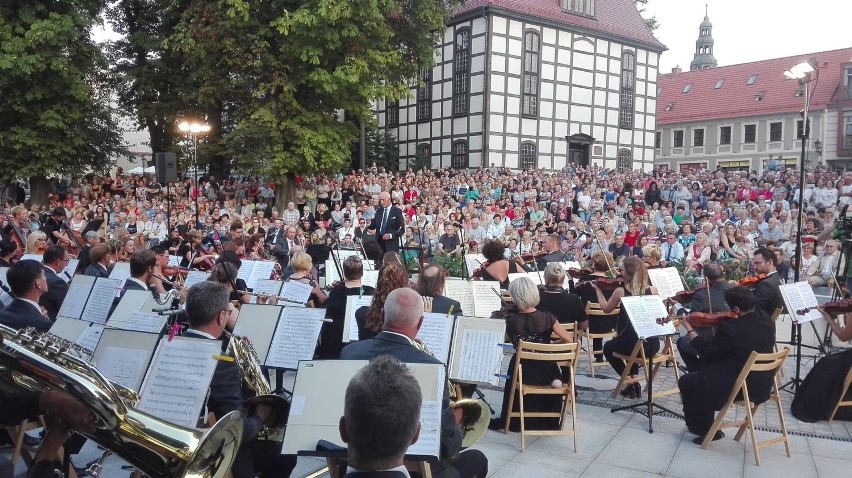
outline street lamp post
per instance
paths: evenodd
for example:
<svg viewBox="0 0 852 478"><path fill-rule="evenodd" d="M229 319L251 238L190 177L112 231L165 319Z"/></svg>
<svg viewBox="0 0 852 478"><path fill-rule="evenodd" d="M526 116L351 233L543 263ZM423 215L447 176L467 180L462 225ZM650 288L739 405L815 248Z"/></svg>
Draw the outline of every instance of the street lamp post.
<svg viewBox="0 0 852 478"><path fill-rule="evenodd" d="M195 179L196 189L194 201L196 218L195 221L194 229L200 228L200 216L199 211L198 198L201 192L198 174L197 147L197 138L199 134L207 134L210 130L210 125L203 123L188 122L184 121L178 125L178 129L186 135L190 139L192 147L192 160Z"/></svg>
<svg viewBox="0 0 852 478"><path fill-rule="evenodd" d="M797 219L796 260L796 266L794 270L794 282L798 282L800 278L800 272L802 260L802 240L801 233L804 210L804 203L803 205L805 181L806 151L810 130L809 125L810 89L810 83L818 78L818 62L812 58L795 66L784 72L785 78L797 80L799 85L804 89L805 104L802 113L803 124L801 142L799 189L798 193L799 211ZM800 384L802 340L801 324L794 321L791 336L791 345L796 345L796 374L785 386L790 386L795 392Z"/></svg>

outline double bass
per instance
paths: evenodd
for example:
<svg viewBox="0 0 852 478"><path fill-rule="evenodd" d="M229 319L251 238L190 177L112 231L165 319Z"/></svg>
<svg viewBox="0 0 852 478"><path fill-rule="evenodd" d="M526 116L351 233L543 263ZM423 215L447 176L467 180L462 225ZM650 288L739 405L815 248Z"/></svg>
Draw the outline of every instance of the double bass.
<svg viewBox="0 0 852 478"><path fill-rule="evenodd" d="M6 218L11 229L9 236L10 240L16 243L18 247L14 257L16 259L20 259L26 251L26 244L27 236L24 232L23 228L15 222L14 216L4 211L3 214Z"/></svg>

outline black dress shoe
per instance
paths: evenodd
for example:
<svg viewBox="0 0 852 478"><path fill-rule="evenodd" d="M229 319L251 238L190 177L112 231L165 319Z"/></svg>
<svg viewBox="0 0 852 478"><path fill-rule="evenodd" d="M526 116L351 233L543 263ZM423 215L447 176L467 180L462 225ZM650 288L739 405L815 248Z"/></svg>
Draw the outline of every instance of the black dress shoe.
<svg viewBox="0 0 852 478"><path fill-rule="evenodd" d="M725 435L721 430L717 430L714 436L713 437L712 441L717 441L725 437ZM702 435L697 437L692 440L694 444L701 445L704 440L706 435Z"/></svg>

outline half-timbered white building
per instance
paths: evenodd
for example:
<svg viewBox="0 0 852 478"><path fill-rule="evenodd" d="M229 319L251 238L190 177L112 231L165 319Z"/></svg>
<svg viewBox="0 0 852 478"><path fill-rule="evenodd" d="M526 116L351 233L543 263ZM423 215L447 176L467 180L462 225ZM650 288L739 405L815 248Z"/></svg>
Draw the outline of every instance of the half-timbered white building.
<svg viewBox="0 0 852 478"><path fill-rule="evenodd" d="M418 155L429 158L433 167L474 168L493 165L524 169L560 169L570 163L618 168L651 170L653 166L658 60L665 47L653 37L631 0L470 0L457 10L436 53L437 66L422 75L421 85L414 89L410 100L377 103L379 124L394 134L399 142L401 167Z"/></svg>

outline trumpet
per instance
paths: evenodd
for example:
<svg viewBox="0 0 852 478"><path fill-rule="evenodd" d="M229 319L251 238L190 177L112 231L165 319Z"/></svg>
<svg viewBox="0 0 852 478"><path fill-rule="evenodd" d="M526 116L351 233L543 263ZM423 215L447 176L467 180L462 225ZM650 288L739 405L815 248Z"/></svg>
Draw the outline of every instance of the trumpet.
<svg viewBox="0 0 852 478"><path fill-rule="evenodd" d="M254 292L239 290L235 292L239 295L249 295L257 297L266 299L268 304L270 301L290 303L304 305L304 303L282 296L278 296L259 292Z"/></svg>

